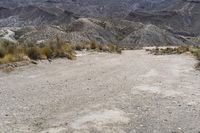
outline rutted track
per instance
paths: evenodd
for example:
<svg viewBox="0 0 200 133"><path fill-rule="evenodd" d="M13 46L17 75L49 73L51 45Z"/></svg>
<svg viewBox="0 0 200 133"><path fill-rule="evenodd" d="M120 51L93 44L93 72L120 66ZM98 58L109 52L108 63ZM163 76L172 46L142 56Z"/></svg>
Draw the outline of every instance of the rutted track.
<svg viewBox="0 0 200 133"><path fill-rule="evenodd" d="M158 56L150 55L142 50L137 51L124 51L122 55L101 53L92 53L88 55L79 57L76 61L70 61L62 59L55 60L50 64L44 61L36 66L28 66L19 68L14 72L8 75L0 72L0 132L13 133L20 132L42 132L63 133L67 132L86 133L90 132L94 133L98 132L103 133L138 133L155 132L159 133L186 132L200 132L200 116L199 112L200 108L200 73L194 69L195 59L187 55L178 55Z"/></svg>

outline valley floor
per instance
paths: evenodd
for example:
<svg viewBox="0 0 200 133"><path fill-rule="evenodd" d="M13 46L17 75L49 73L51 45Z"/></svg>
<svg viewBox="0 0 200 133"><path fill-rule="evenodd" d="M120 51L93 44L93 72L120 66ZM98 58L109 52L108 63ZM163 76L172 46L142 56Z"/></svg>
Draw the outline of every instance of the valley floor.
<svg viewBox="0 0 200 133"><path fill-rule="evenodd" d="M173 55L157 56L151 55L143 50L137 50L135 51L124 51L122 55L117 54L97 53L88 53L74 61L63 59L56 59L51 63L43 61L37 65L31 65L19 68L10 74L0 73L0 133L34 133L38 132L45 133L135 133L200 133L200 73L193 68L196 62L194 58L187 55Z"/></svg>

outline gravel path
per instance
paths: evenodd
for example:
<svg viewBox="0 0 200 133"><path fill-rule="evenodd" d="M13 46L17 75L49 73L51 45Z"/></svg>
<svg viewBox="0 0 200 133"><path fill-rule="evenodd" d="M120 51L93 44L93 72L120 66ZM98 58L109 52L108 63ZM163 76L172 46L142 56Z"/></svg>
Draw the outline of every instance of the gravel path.
<svg viewBox="0 0 200 133"><path fill-rule="evenodd" d="M90 53L87 55L78 57L77 61L71 61L63 59L54 60L51 64L45 61L41 62L36 66L32 65L19 68L14 72L9 74L0 73L0 133L80 133L196 133L200 132L200 73L194 69L195 59L187 55L174 55L158 56L150 55L146 52L142 50L136 51L124 51L122 55L101 53Z"/></svg>

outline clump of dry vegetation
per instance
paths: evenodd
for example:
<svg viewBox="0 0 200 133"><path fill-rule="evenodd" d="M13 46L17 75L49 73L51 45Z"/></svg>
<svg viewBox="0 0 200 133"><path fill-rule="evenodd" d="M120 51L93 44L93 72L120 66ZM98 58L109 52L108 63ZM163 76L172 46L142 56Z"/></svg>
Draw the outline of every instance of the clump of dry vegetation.
<svg viewBox="0 0 200 133"><path fill-rule="evenodd" d="M98 44L94 41L90 41L92 42L89 42L81 44L75 46L75 50L81 51L84 50L91 50L101 52L117 53L120 54L122 53L122 48L119 47L119 46L112 44Z"/></svg>
<svg viewBox="0 0 200 133"><path fill-rule="evenodd" d="M77 59L76 58L76 52L74 51L78 50L80 51L85 49L86 50L91 50L101 52L120 53L121 55L122 49L115 45L111 44L106 45L102 45L98 44L94 41L89 42L78 45L73 45L62 40L62 39L58 37L54 40L48 41L40 45L37 45L30 43L25 44L21 43L14 43L6 41L0 42L0 64L4 64L25 60L39 60L46 59L63 58L67 58L71 60Z"/></svg>
<svg viewBox="0 0 200 133"><path fill-rule="evenodd" d="M160 55L175 54L181 54L187 52L189 52L190 48L189 46L179 46L181 47L176 47L174 48L170 47L164 48L160 48L156 47L155 49L147 49L147 51L151 51L149 52L156 55Z"/></svg>
<svg viewBox="0 0 200 133"><path fill-rule="evenodd" d="M199 62L196 66L197 69L200 70L200 47L198 46L179 46L181 47L169 48L171 47L165 48L158 48L158 47L154 49L148 49L146 50L155 55L165 55L176 54L180 54L187 53L187 52L192 54Z"/></svg>
<svg viewBox="0 0 200 133"><path fill-rule="evenodd" d="M22 60L22 54L24 54L20 52L19 54L19 51L21 51L21 47L17 44L12 43L7 41L0 43L0 64L11 63L9 62L14 62Z"/></svg>
<svg viewBox="0 0 200 133"><path fill-rule="evenodd" d="M72 45L61 40L62 39L57 38L56 40L47 42L41 46L37 46L32 44L21 44L17 43L17 44L6 41L0 43L0 64L4 64L14 62L21 61L27 59L34 60L47 59L51 59L60 57L63 58L65 57L72 60L76 58L76 55L75 50L74 50Z"/></svg>

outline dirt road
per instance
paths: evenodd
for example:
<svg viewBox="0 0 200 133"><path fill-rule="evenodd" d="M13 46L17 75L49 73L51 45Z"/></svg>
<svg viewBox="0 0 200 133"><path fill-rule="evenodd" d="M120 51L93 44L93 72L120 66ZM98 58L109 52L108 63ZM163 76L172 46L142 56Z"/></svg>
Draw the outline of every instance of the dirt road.
<svg viewBox="0 0 200 133"><path fill-rule="evenodd" d="M79 57L76 61L71 61L63 59L54 60L51 64L45 61L35 66L33 65L19 68L14 72L8 75L0 72L0 132L5 133L84 133L196 133L200 132L200 73L194 69L195 59L187 55L176 55L158 56L150 55L146 52L142 50L136 51L124 51L122 55L101 53L90 53L87 55Z"/></svg>

